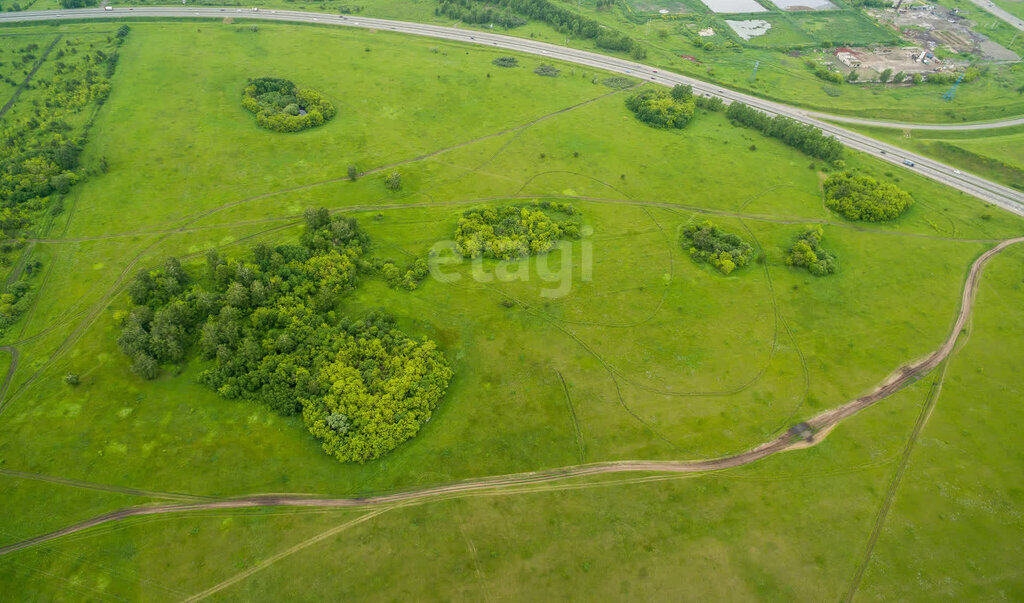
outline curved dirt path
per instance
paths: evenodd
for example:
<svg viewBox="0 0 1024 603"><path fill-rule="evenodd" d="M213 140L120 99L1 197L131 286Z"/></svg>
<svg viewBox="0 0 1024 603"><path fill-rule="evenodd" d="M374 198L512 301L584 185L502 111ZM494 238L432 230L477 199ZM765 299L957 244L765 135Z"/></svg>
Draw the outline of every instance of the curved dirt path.
<svg viewBox="0 0 1024 603"><path fill-rule="evenodd" d="M199 510L233 509L274 506L303 507L364 507L413 502L427 499L453 497L477 491L542 483L571 478L613 473L634 472L688 473L715 471L743 466L792 448L807 446L805 440L787 432L751 450L735 455L706 460L652 461L632 460L596 463L468 480L420 489L357 498L318 498L293 495L259 495L206 502L178 503L124 508L30 539L0 548L0 556L100 525L131 517ZM940 347L925 358L901 366L869 393L839 407L822 413L806 422L816 432L829 430L843 420L891 395L936 367L951 354L971 313L983 269L990 259L1010 246L1024 241L1024 236L1003 241L977 258L971 265L963 290L959 312L949 335Z"/></svg>

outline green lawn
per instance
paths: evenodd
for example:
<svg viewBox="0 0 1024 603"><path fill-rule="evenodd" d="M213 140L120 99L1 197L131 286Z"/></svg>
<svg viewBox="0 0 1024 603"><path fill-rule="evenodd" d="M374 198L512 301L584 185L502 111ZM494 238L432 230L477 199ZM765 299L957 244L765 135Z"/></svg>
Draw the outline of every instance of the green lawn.
<svg viewBox="0 0 1024 603"><path fill-rule="evenodd" d="M540 60L523 56L517 69L498 68L489 49L384 33L281 25L134 23L114 76L111 96L98 114L85 152L87 164L104 158L110 169L75 187L38 253L48 268L32 308L4 339L21 350L20 366L0 417L0 469L106 484L102 491L0 475L5 494L0 529L4 545L113 509L176 493L224 497L263 492L356 495L505 473L619 459L692 459L741 452L867 391L902 363L929 353L948 335L969 263L996 241L1021 234L1023 221L960 193L850 151L847 164L910 190L917 203L894 224L850 224L823 207L820 161L703 111L682 131L655 130L640 123L623 105L627 92L591 83L608 75L561 64L557 79L533 74ZM261 569L216 594L231 599L346 596L354 598L571 598L584 591L620 598L839 598L849 586L900 454L937 375L931 375L839 427L821 445L729 472L637 484L633 475L553 483L551 487L397 508L341 531L360 511L288 510L193 512L129 520L0 557L0 589L17 597L183 599L250 569ZM355 216L369 235L377 258L424 257L434 243L452 238L462 209L528 199L568 200L580 210L593 258L588 279L584 247L522 263L528 280L484 281L468 263L450 268L459 281L428 280L415 292L396 291L369 276L343 304L349 315L381 307L395 314L404 332L438 341L456 374L434 417L417 436L377 462L343 465L324 454L299 420L242 402L224 400L196 382L198 360L148 383L133 376L115 343L126 278L175 254L196 270L207 248L238 257L252 243L295 241L304 207L322 206ZM997 451L1020 455L1009 417L1020 386L1013 355L1024 324L993 319L1021 303L1020 249L995 260L979 301L989 314L974 323L963 355L953 359L937 412L972 404L971 388L989 377L983 430L1000 439L975 462L999 461ZM936 586L951 574L983 597L1022 588L985 542L1000 528L982 517L973 522L977 564L1004 580L996 586L940 556L900 561L880 539L877 563L899 566L885 573L869 562L863 592L874 594L917 579ZM285 77L327 95L339 115L319 128L291 135L262 130L239 102L245 79L265 75ZM750 241L760 259L726 277L689 259L678 241L683 226L706 218ZM784 263L788 248L808 223L823 223L825 247L839 257L839 273L820 279ZM1012 509L1018 478L1008 464L999 489L977 491L977 503ZM551 297L538 264L572 270L567 295ZM338 533L263 567L256 565L334 527ZM922 521L940 538L943 524L896 505L895 521ZM958 462L937 456L931 466L947 480L959 479ZM397 169L402 190L387 190L384 175ZM912 494L919 465L915 456L905 484ZM490 276L510 266L487 260L481 269ZM62 382L68 371L82 375L77 388ZM345 177L350 164L366 174L353 182Z"/></svg>

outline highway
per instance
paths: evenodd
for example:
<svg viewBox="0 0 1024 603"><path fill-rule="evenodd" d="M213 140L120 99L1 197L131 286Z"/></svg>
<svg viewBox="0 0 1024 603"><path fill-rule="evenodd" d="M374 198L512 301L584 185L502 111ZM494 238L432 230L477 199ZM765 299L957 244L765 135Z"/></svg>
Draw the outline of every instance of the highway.
<svg viewBox="0 0 1024 603"><path fill-rule="evenodd" d="M972 3L984 10L991 13L998 18L1004 21L1013 27L1024 32L1024 19L1019 18L998 6L989 0L971 0Z"/></svg>
<svg viewBox="0 0 1024 603"><path fill-rule="evenodd" d="M116 7L109 11L100 8L0 13L0 23L86 19L177 18L221 19L228 17L274 21L323 24L402 33L475 44L530 54L621 74L667 86L687 84L692 86L695 94L720 97L727 103L739 101L772 115L781 115L814 126L835 137L847 146L959 190L1018 215L1024 216L1024 193L927 158L824 121L824 119L844 119L759 98L689 77L623 59L528 39L452 27L400 21L301 11L204 7ZM889 127L917 127L921 126L896 124ZM890 122L876 122L880 125Z"/></svg>

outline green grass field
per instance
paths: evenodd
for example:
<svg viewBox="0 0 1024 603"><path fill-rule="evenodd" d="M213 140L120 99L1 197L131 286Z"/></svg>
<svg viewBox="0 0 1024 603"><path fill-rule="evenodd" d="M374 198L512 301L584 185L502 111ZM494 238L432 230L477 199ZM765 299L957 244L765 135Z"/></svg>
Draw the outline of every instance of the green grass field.
<svg viewBox="0 0 1024 603"><path fill-rule="evenodd" d="M747 16L767 19L777 26L776 31L741 44L738 38L717 41L710 51L695 41L690 25L727 27L698 0L665 3L668 16L656 13L662 5L655 3L624 4L600 9L593 1L552 0L558 6L597 20L599 24L637 39L648 51L647 63L771 99L832 113L913 122L952 122L994 120L1024 114L1024 96L1016 91L1024 84L1024 63L991 64L985 77L959 88L956 100L951 104L942 99L943 90L932 86L890 87L858 84L841 86L839 94L805 68L805 57L788 56L794 50L811 51L837 44L848 45L881 43L903 44L893 31L881 26L861 11L839 3L841 10L805 13L780 11L768 4L769 12ZM366 3L260 0L244 3L237 0L199 0L196 4L240 9L254 6L335 13L356 10L360 15L451 25L454 21L435 14L436 0L375 0ZM978 22L978 31L1024 57L1024 35L1016 36L1016 30L965 0L941 0L942 5L960 9L961 13ZM537 20L501 33L599 51L591 40L567 39L564 34ZM126 0L118 5L165 5L164 0ZM756 80L750 81L755 61L760 63ZM698 63L685 59L681 55L696 57ZM458 27L478 27L460 22ZM49 3L36 8L54 8Z"/></svg>
<svg viewBox="0 0 1024 603"><path fill-rule="evenodd" d="M122 507L189 496L219 497L266 493L354 496L601 461L699 459L743 452L786 431L790 426L867 392L903 363L927 355L948 336L970 262L996 242L1024 233L1024 221L912 174L848 150L847 164L910 190L916 204L895 223L850 224L823 207L820 161L703 111L682 131L655 130L640 123L623 105L627 92L591 82L607 75L563 64L558 78L536 76L537 59L521 55L519 68L497 68L490 49L375 32L279 25L134 23L113 78L113 90L93 126L83 161L110 167L73 188L50 233L32 252L47 266L31 308L1 342L19 348L19 363L0 415L0 547ZM124 520L0 556L0 590L13 598L181 600L200 593L223 599L433 599L624 598L837 599L845 595L862 565L861 596L1015 598L1024 588L1012 565L1017 544L1011 529L1024 480L1010 459L1022 454L1012 418L1022 384L1014 353L1024 339L1018 308L1024 299L1024 248L1009 248L984 273L977 314L945 372L936 371L837 427L822 443L736 469L696 474L624 473L497 490L386 508L191 511ZM525 199L569 200L591 229L592 279L580 244L568 255L523 261L528 280L475 279L470 263L448 268L459 281L428 279L414 292L397 291L369 276L343 304L351 315L382 307L396 316L404 332L436 340L456 371L447 395L422 432L379 461L343 465L324 454L298 420L247 403L225 400L195 381L204 364L196 360L149 383L133 376L116 340L127 278L173 254L196 270L209 248L237 258L254 243L294 241L305 207L321 206L356 217L372 239L371 255L405 261L452 237L462 209ZM322 92L339 110L324 126L291 135L261 130L239 101L246 77L280 76ZM682 227L705 218L746 238L761 259L727 277L690 259L678 243ZM839 273L820 279L784 263L788 247L810 222L824 225L824 246L840 258ZM870 534L907 449L909 461L876 545L867 555ZM572 269L567 295L552 297L537 263ZM37 35L102 29L86 24L16 29ZM916 420L933 399L935 407L919 436L911 440ZM384 186L387 172L401 171L401 191ZM366 174L353 182L345 176L350 164ZM63 383L69 371L82 376L77 388ZM486 260L487 276L510 267Z"/></svg>
<svg viewBox="0 0 1024 603"><path fill-rule="evenodd" d="M937 159L964 170L1024 191L1024 127L1017 126L988 130L943 131L913 130L906 132L883 128L856 126L852 128L879 139Z"/></svg>

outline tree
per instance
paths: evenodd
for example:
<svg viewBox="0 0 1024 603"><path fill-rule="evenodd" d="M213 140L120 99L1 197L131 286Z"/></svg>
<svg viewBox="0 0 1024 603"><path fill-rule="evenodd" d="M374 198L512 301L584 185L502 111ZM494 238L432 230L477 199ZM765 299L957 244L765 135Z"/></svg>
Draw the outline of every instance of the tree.
<svg viewBox="0 0 1024 603"><path fill-rule="evenodd" d="M879 80L882 84L888 82L892 73L892 69L886 68L879 74Z"/></svg>
<svg viewBox="0 0 1024 603"><path fill-rule="evenodd" d="M826 206L838 212L848 219L875 222L889 221L898 217L912 205L913 199L908 193L892 184L880 182L871 177L848 171L830 176L824 181L825 201Z"/></svg>
<svg viewBox="0 0 1024 603"><path fill-rule="evenodd" d="M646 89L626 99L626 107L635 113L638 119L652 126L670 128L683 128L693 116L695 111L695 103L691 95L685 96L685 89L677 92L673 88L673 93L684 96L685 100L678 100L671 94L662 89Z"/></svg>
<svg viewBox="0 0 1024 603"><path fill-rule="evenodd" d="M385 184L388 189L392 191L396 191L400 190L402 185L401 181L401 177L400 173L396 171L388 175L386 179Z"/></svg>
<svg viewBox="0 0 1024 603"><path fill-rule="evenodd" d="M141 378L147 380L155 379L158 373L159 368L155 359L151 356L143 352L138 352L133 359L133 363L131 368L132 372Z"/></svg>
<svg viewBox="0 0 1024 603"><path fill-rule="evenodd" d="M64 382L68 385L72 386L76 386L80 383L80 379L78 373L67 373L64 378Z"/></svg>
<svg viewBox="0 0 1024 603"><path fill-rule="evenodd" d="M693 96L692 91L692 85L677 84L672 88L670 93L673 99L679 102L684 102L688 100Z"/></svg>
<svg viewBox="0 0 1024 603"><path fill-rule="evenodd" d="M358 176L358 170L356 165L350 164L347 169L347 174L350 181L355 181Z"/></svg>

